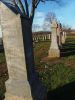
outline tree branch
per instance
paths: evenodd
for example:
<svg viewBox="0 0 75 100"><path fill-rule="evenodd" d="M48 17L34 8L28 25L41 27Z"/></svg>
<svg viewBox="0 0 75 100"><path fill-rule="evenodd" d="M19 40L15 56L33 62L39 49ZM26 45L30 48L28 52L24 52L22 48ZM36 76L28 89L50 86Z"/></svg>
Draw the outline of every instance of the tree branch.
<svg viewBox="0 0 75 100"><path fill-rule="evenodd" d="M18 6L16 2L16 0L13 0L13 2L17 11L20 13L21 13L21 16L23 14Z"/></svg>
<svg viewBox="0 0 75 100"><path fill-rule="evenodd" d="M60 2L60 0L47 0L45 1L49 1L56 2L58 5Z"/></svg>
<svg viewBox="0 0 75 100"><path fill-rule="evenodd" d="M23 0L25 1L26 13L29 18L29 11L28 4L27 0Z"/></svg>
<svg viewBox="0 0 75 100"><path fill-rule="evenodd" d="M41 0L32 0L32 5L30 17L31 23L32 25L33 21L35 10L37 7L40 1Z"/></svg>
<svg viewBox="0 0 75 100"><path fill-rule="evenodd" d="M30 16L31 23L32 25L33 21L35 10L36 6L35 8L35 0L32 0L32 6Z"/></svg>
<svg viewBox="0 0 75 100"><path fill-rule="evenodd" d="M19 5L22 11L24 16L26 15L26 13L23 5L21 1L22 0L18 0L18 4L16 5L20 4ZM16 0L15 1L16 3Z"/></svg>
<svg viewBox="0 0 75 100"><path fill-rule="evenodd" d="M36 9L37 7L40 2L40 0L38 0L36 4L35 5Z"/></svg>

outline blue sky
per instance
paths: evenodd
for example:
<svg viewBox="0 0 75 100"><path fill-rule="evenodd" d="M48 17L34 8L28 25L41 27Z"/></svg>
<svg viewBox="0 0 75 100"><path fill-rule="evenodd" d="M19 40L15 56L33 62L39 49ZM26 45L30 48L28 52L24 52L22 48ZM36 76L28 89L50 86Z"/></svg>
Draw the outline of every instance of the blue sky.
<svg viewBox="0 0 75 100"><path fill-rule="evenodd" d="M59 3L59 4L52 2L50 2L40 3L37 8L36 11L33 24L39 24L41 26L43 24L44 20L45 17L48 12L54 12L56 14L57 20L58 20L63 24L67 25L74 29L75 27L75 0L62 0L62 4Z"/></svg>
<svg viewBox="0 0 75 100"><path fill-rule="evenodd" d="M48 2L42 3L40 1L40 3L37 8L36 10L34 19L33 24L37 25L38 23L38 25L42 26L44 21L44 19L47 13L50 12L54 12L56 14L57 20L58 20L63 24L67 25L74 29L75 29L75 0L58 0L63 2L61 3L63 4L58 4L54 2L46 1ZM36 29L42 30L41 26L40 28L39 27ZM1 38L1 33L0 36Z"/></svg>

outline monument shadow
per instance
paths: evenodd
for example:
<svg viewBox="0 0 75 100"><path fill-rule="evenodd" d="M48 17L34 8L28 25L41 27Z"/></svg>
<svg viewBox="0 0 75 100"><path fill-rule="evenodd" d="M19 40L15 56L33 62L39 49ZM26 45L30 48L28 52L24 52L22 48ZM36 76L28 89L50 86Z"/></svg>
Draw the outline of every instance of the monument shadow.
<svg viewBox="0 0 75 100"><path fill-rule="evenodd" d="M65 57L73 55L75 55L75 43L66 43L68 44L63 44L61 49L60 50L60 55L61 57Z"/></svg>
<svg viewBox="0 0 75 100"><path fill-rule="evenodd" d="M47 94L47 100L75 100L75 82L74 82L67 84L52 91L49 91Z"/></svg>

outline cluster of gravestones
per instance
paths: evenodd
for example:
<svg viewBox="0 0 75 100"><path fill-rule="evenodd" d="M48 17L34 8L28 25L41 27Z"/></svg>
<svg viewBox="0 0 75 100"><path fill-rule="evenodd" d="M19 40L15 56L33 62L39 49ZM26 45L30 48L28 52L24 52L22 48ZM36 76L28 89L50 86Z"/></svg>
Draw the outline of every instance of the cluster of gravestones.
<svg viewBox="0 0 75 100"><path fill-rule="evenodd" d="M62 30L62 27L60 23L56 23L58 22L54 19L51 24L51 32L52 30L51 35L51 45L50 45L48 57L53 58L60 57L60 49L65 42L66 38L66 32Z"/></svg>
<svg viewBox="0 0 75 100"><path fill-rule="evenodd" d="M1 29L0 31L2 32L4 49L6 58L7 66L8 70L9 78L6 82L6 87L5 100L45 100L46 96L46 89L41 83L38 78L38 76L35 71L34 66L34 59L33 52L31 44L32 43L31 36L31 30L28 29L28 27L30 28L29 22L28 24L29 19L20 17L22 16L19 15L21 14L17 14L10 10L6 5L1 2L0 3L0 23ZM60 52L59 47L60 46L65 42L66 37L63 35L66 33L62 34L61 35L61 31L60 24L59 26L55 20L53 20L51 27L52 31L51 40L51 44L49 52L49 57L59 57Z"/></svg>
<svg viewBox="0 0 75 100"><path fill-rule="evenodd" d="M33 33L33 40L34 42L38 41L42 41L51 40L51 34L41 34L43 35L39 34L40 35L35 34L35 36Z"/></svg>

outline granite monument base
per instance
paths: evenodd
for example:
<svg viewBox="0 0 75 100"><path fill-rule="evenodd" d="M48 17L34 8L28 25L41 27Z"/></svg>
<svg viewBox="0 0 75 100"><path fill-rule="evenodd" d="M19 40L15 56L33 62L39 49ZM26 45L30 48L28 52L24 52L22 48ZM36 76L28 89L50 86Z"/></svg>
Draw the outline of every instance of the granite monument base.
<svg viewBox="0 0 75 100"><path fill-rule="evenodd" d="M50 49L49 52L48 57L51 58L55 58L60 57L60 51L57 49Z"/></svg>

